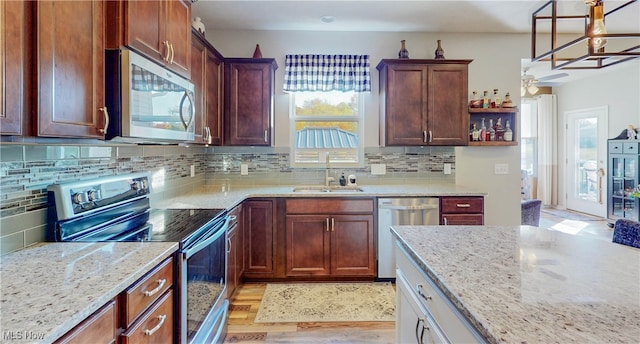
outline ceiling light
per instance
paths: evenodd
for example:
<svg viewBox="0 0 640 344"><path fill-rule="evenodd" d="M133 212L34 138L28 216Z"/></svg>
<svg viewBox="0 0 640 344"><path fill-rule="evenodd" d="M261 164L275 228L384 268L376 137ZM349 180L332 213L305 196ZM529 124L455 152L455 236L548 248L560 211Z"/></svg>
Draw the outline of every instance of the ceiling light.
<svg viewBox="0 0 640 344"><path fill-rule="evenodd" d="M627 12L637 10L631 5L639 0L626 0L623 4L605 12L603 0L583 0L589 8L589 14L581 15L557 15L557 0L550 0L532 14L532 61L551 61L551 69L598 69L634 59L640 58L640 46L638 42L640 32L632 33L608 33L604 25L605 19L614 20L606 16L615 12L627 10ZM563 44L558 44L557 26L559 21L584 20L584 34ZM538 35L537 25L539 21L550 23L551 27L549 39L552 48L542 53L537 53ZM587 50L583 55L575 57L565 57L578 55L575 49L580 42L586 42ZM620 41L615 50L605 51L605 44L614 39ZM540 14L544 11L552 14L546 15ZM543 35L547 33L539 33Z"/></svg>
<svg viewBox="0 0 640 344"><path fill-rule="evenodd" d="M331 23L335 21L337 19L333 16L329 15L325 15L320 18L321 21L325 23Z"/></svg>

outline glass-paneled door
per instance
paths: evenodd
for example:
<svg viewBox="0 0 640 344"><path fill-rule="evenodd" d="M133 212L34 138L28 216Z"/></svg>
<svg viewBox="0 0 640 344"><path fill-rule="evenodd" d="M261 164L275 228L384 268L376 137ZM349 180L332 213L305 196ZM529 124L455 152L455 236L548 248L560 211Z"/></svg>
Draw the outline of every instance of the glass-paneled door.
<svg viewBox="0 0 640 344"><path fill-rule="evenodd" d="M567 208L573 210L601 217L606 217L606 180L605 176L606 166L606 152L608 125L608 109L606 106L565 112L565 117L567 121L566 150L567 157L566 161L567 165L566 172Z"/></svg>

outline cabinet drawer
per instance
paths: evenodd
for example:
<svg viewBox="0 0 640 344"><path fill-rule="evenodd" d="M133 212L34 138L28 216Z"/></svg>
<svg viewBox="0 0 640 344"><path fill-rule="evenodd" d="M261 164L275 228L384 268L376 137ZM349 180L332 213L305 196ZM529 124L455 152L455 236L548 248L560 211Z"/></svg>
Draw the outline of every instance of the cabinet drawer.
<svg viewBox="0 0 640 344"><path fill-rule="evenodd" d="M347 199L325 198L316 198L312 199L286 199L286 213L291 214L373 214L374 204L373 199Z"/></svg>
<svg viewBox="0 0 640 344"><path fill-rule="evenodd" d="M608 147L609 153L622 153L623 151L623 142L615 141L608 143Z"/></svg>
<svg viewBox="0 0 640 344"><path fill-rule="evenodd" d="M124 322L123 326L127 329L134 320L150 305L156 300L167 290L172 286L173 278L173 259L169 258L158 266L135 284L123 292L122 296L124 299Z"/></svg>
<svg viewBox="0 0 640 344"><path fill-rule="evenodd" d="M483 218L483 214L442 214L440 224L443 225L484 225Z"/></svg>
<svg viewBox="0 0 640 344"><path fill-rule="evenodd" d="M54 342L57 344L82 343L116 343L116 331L117 326L116 303L112 300L70 331L62 338Z"/></svg>
<svg viewBox="0 0 640 344"><path fill-rule="evenodd" d="M435 285L433 281L417 268L413 262L409 259L403 248L396 246L396 260L398 269L397 274L405 279L410 289L414 294L422 306L426 308L444 334L451 343L472 343L485 342L482 338L464 316L453 305L440 289Z"/></svg>
<svg viewBox="0 0 640 344"><path fill-rule="evenodd" d="M135 324L130 327L126 332L121 335L122 344L135 343L164 343L171 344L173 341L173 291L169 290L153 307L145 312Z"/></svg>
<svg viewBox="0 0 640 344"><path fill-rule="evenodd" d="M440 209L441 213L454 214L483 213L483 197L441 197L440 202Z"/></svg>
<svg viewBox="0 0 640 344"><path fill-rule="evenodd" d="M639 143L637 142L626 142L621 145L623 146L622 151L623 154L638 154L639 151L638 146L639 148Z"/></svg>

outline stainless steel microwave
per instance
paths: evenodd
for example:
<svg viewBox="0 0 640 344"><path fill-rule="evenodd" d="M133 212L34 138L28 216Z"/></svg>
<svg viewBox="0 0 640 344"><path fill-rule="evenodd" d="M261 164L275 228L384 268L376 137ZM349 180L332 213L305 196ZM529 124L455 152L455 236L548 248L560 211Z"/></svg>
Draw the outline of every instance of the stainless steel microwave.
<svg viewBox="0 0 640 344"><path fill-rule="evenodd" d="M193 141L195 136L195 123L194 85L189 81L129 49L105 50L105 92L109 123L105 138L127 142L150 143Z"/></svg>

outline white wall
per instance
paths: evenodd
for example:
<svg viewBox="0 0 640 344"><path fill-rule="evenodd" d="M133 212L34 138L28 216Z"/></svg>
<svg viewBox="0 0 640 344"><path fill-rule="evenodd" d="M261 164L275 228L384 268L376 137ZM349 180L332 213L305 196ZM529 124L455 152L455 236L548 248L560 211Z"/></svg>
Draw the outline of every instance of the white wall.
<svg viewBox="0 0 640 344"><path fill-rule="evenodd" d="M566 131L566 119L565 112L570 111L604 106L608 106L608 117L609 121L608 138L614 138L630 125L640 128L640 59L605 68L597 71L591 76L579 79L554 88L554 92L557 96L558 102L558 110L559 142L560 146L558 158L559 164L559 207L566 207L566 192L565 183L566 165L560 162L566 161L566 149L565 145Z"/></svg>
<svg viewBox="0 0 640 344"><path fill-rule="evenodd" d="M529 56L529 34L489 34L347 32L271 31L207 31L206 38L226 57L251 57L255 48L255 43L259 44L263 57L275 57L279 67L276 73L275 114L275 147L288 147L288 96L282 92L285 54L315 53L320 54L369 54L371 58L372 82L372 93L366 96L365 133L365 146L370 147L378 146L378 116L378 73L375 67L382 58L396 58L402 39L406 40L410 58L433 58L438 39L442 40L442 45L446 59L474 59L469 66L469 92L498 89L500 94L510 91L514 103L519 104L519 92L521 59ZM520 224L520 147L456 147L456 183L487 192L485 211L487 224ZM508 164L510 173L506 175L494 175L495 162Z"/></svg>

